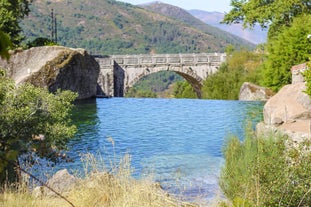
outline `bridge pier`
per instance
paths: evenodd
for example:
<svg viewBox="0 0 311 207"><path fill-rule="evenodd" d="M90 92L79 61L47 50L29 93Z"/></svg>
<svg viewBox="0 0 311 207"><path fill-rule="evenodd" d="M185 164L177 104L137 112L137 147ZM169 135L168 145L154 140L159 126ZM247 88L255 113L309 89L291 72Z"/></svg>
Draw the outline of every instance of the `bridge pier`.
<svg viewBox="0 0 311 207"><path fill-rule="evenodd" d="M123 97L129 88L133 87L133 85L143 77L152 73L168 70L173 71L185 78L193 87L197 94L198 98L201 98L201 88L205 79L210 75L216 72L220 66L226 59L226 54L222 53L219 54L203 53L197 54L168 54L146 55L119 55L108 57L100 57L96 56L95 58L98 62L100 66L100 74L98 80L98 96L119 97Z"/></svg>

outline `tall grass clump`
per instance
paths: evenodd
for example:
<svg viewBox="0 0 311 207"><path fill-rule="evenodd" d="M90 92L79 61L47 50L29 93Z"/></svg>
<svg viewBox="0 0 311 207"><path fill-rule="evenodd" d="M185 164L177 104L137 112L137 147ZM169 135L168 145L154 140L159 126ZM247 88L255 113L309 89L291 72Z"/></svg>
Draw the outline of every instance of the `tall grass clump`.
<svg viewBox="0 0 311 207"><path fill-rule="evenodd" d="M0 207L8 206L13 207L17 207L21 206L26 207L73 207L132 207L161 207L165 206L170 207L186 207L197 206L197 205L183 201L177 199L163 190L159 184L153 182L152 179L135 179L131 176L133 170L130 165L130 156L126 155L117 163L111 162L109 167L104 160L100 158L95 158L95 156L91 154L82 155L82 159L85 165L85 177L79 180L69 192L63 193L65 199L55 196L50 196L42 195L38 197L33 195L26 187L14 188L12 189L8 187L4 188L0 194Z"/></svg>
<svg viewBox="0 0 311 207"><path fill-rule="evenodd" d="M310 140L306 140L302 142L296 142L285 136L277 135L258 135L249 129L243 142L236 137L229 138L224 148L225 164L221 172L220 179L220 186L226 196L231 202L233 206L301 206L311 206L311 161Z"/></svg>

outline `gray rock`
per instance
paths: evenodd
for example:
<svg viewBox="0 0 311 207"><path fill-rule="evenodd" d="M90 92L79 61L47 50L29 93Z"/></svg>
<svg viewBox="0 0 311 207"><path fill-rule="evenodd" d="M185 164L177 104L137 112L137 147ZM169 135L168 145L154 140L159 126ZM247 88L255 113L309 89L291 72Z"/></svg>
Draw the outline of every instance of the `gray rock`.
<svg viewBox="0 0 311 207"><path fill-rule="evenodd" d="M295 83L297 84L288 85L284 86L277 94L268 100L264 107L263 113L264 115L264 123L270 125L279 125L285 123L294 122L298 120L307 120L311 118L311 99L307 94L303 92L306 88L305 83Z"/></svg>
<svg viewBox="0 0 311 207"><path fill-rule="evenodd" d="M26 82L32 83L37 86L47 88L50 92L54 92L58 89L66 90L70 90L78 93L79 95L78 99L84 99L96 96L97 85L97 81L99 73L99 66L96 60L83 49L75 49L58 46L46 46L42 47L36 47L23 51L12 54L10 59L8 62L0 59L0 67L5 68L10 76L14 79L17 85Z"/></svg>
<svg viewBox="0 0 311 207"><path fill-rule="evenodd" d="M47 181L46 185L62 195L64 195L71 191L75 185L79 180L79 179L68 173L67 169L64 169L57 172ZM56 194L55 193L44 186L39 186L34 189L32 193L34 197L47 196L56 196Z"/></svg>
<svg viewBox="0 0 311 207"><path fill-rule="evenodd" d="M274 92L271 90L267 88L263 87L247 82L245 82L241 87L239 96L239 100L244 101L266 101L274 95Z"/></svg>

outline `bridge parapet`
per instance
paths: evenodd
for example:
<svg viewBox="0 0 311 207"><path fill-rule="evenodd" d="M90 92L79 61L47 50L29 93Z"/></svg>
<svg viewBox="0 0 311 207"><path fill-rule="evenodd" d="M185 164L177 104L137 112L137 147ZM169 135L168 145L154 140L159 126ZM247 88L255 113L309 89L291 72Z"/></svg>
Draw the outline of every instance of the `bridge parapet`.
<svg viewBox="0 0 311 207"><path fill-rule="evenodd" d="M101 64L106 66L110 65L114 65L114 63L121 65L157 65L180 64L187 65L215 63L219 64L220 63L226 60L226 53L200 53L198 54L166 54L144 55L114 55L109 57L101 58Z"/></svg>

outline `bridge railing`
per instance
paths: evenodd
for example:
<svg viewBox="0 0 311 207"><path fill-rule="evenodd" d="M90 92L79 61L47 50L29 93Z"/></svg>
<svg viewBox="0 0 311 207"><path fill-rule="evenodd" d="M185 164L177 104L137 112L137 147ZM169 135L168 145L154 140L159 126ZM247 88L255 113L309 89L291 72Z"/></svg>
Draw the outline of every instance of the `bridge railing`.
<svg viewBox="0 0 311 207"><path fill-rule="evenodd" d="M225 61L226 59L226 54L224 53L200 53L196 54L167 54L145 55L115 55L108 57L99 58L102 65L113 65L115 61L118 65L147 65L176 64L199 64L216 63L220 63Z"/></svg>

